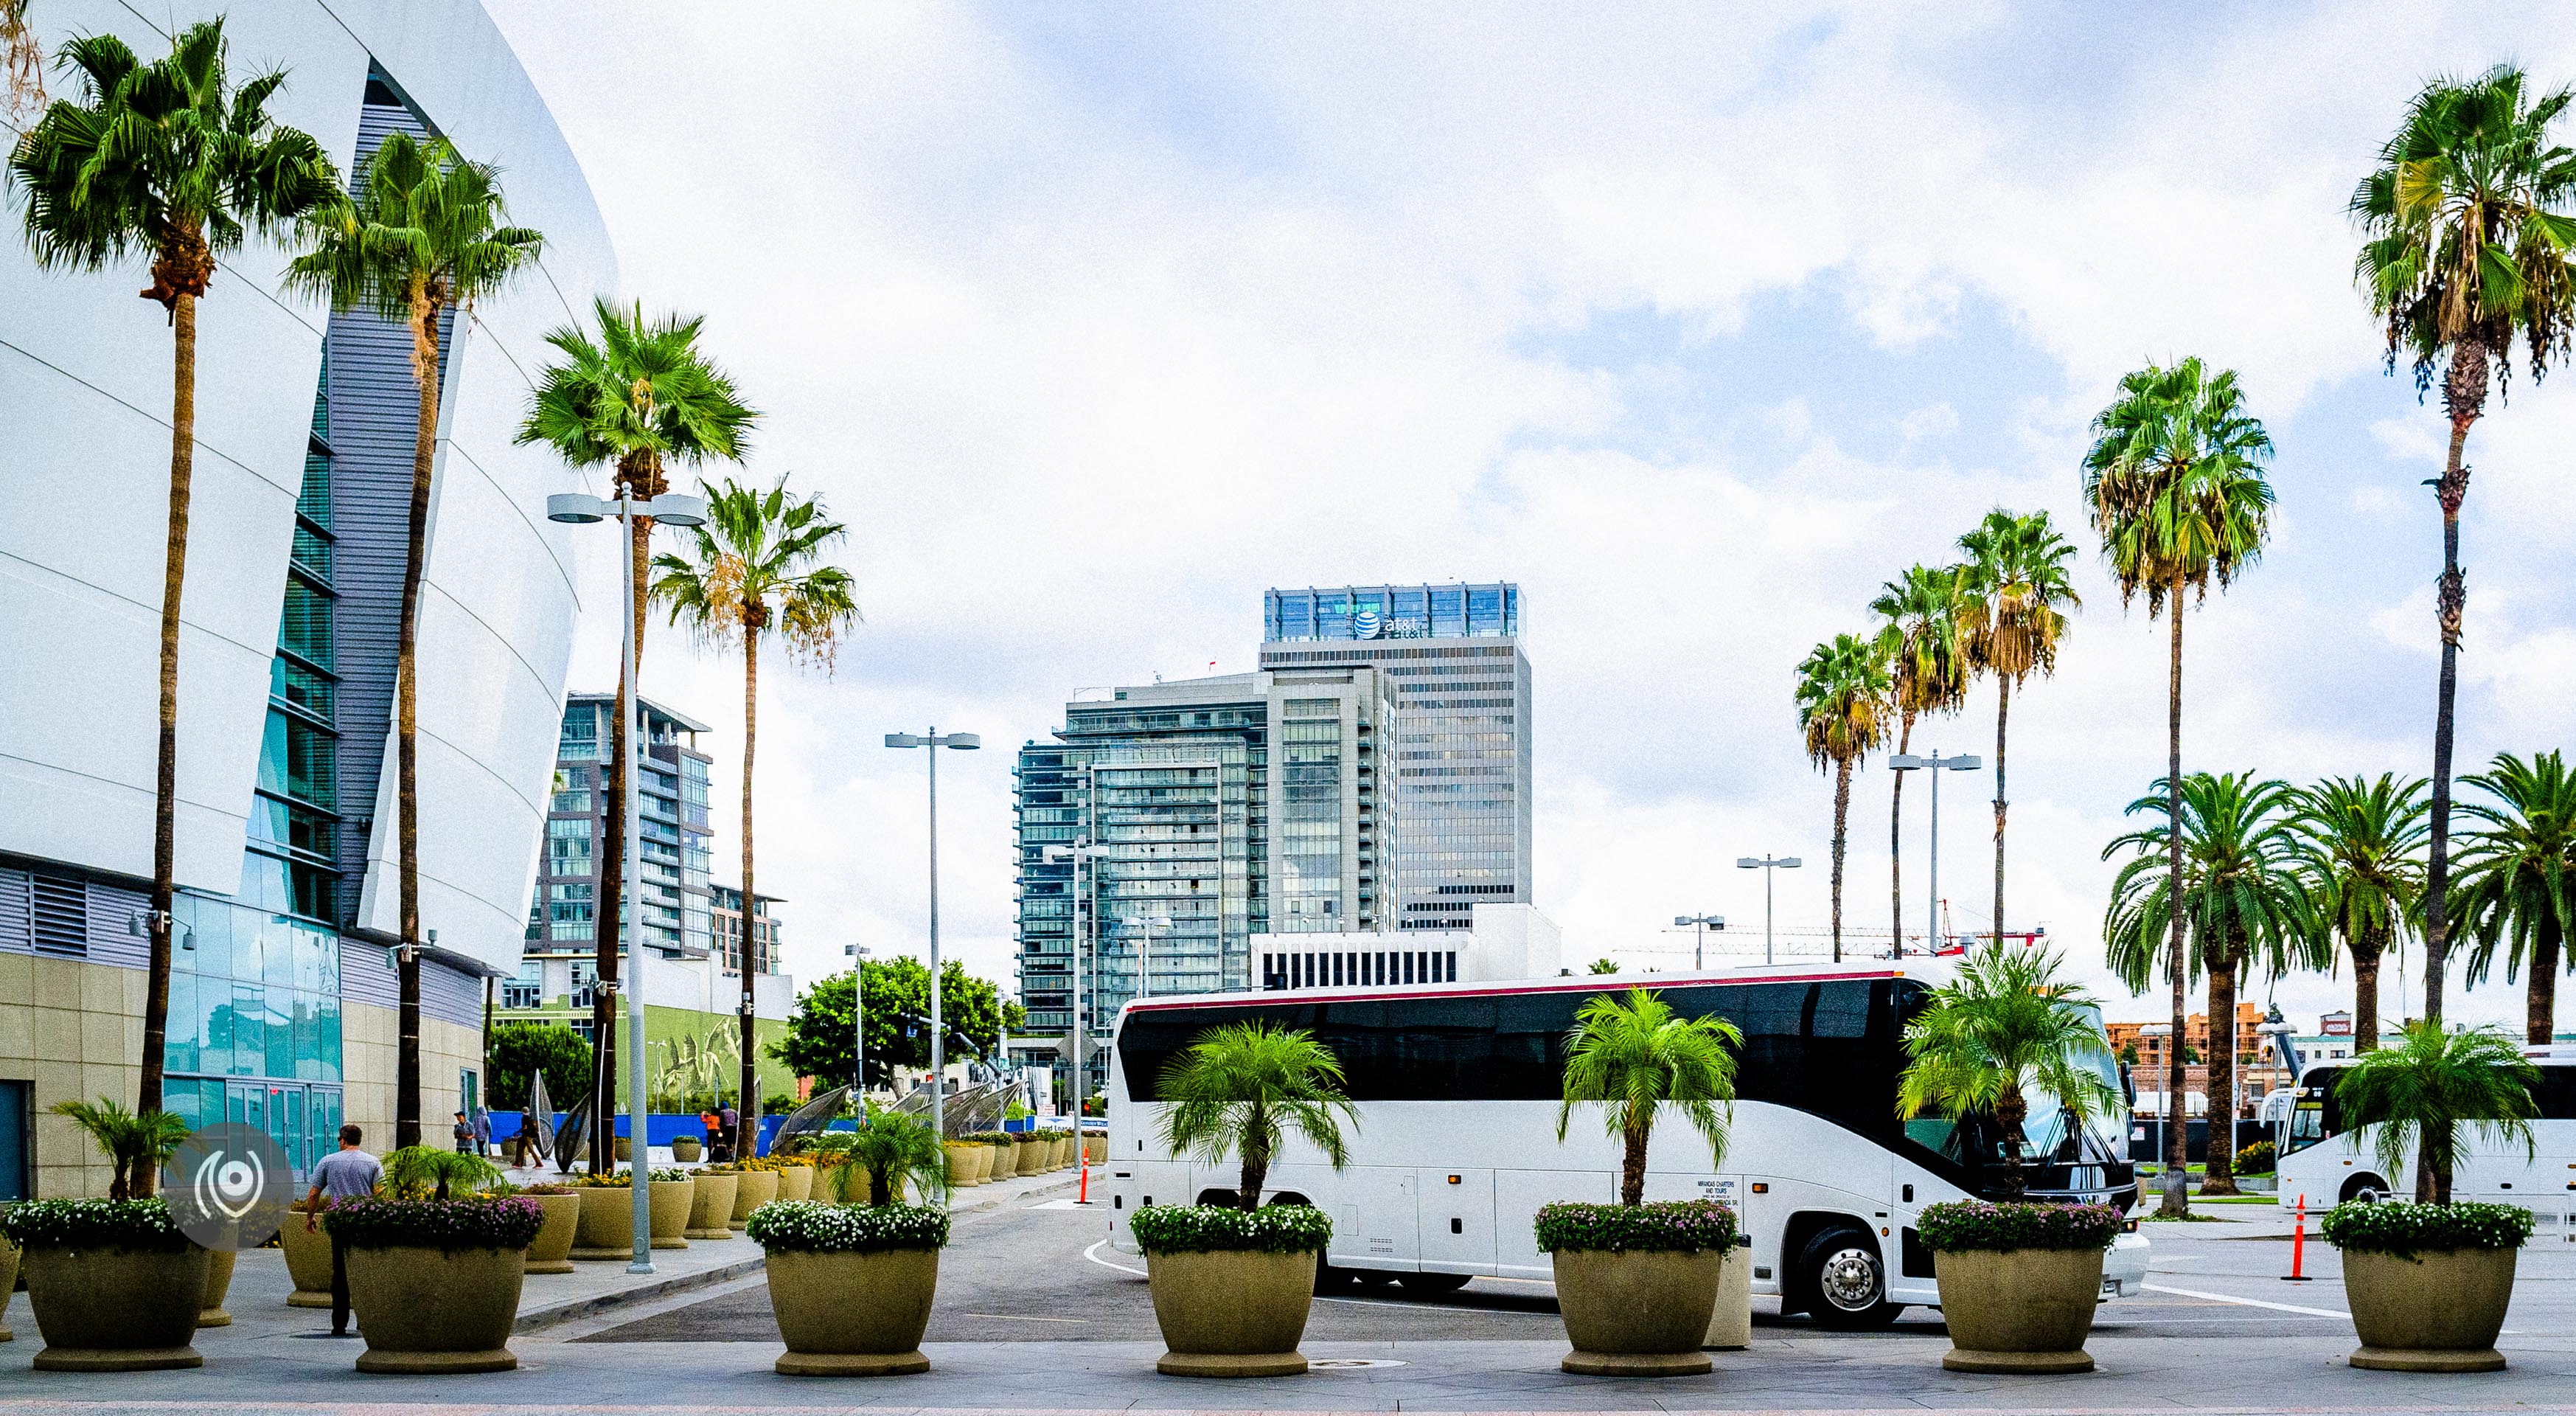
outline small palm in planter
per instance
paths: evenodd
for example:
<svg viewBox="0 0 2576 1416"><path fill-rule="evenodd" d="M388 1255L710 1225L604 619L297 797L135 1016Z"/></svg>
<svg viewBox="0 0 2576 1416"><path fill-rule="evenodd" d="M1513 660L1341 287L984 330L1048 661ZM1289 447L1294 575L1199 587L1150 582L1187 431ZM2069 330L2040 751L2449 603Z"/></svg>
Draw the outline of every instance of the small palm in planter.
<svg viewBox="0 0 2576 1416"><path fill-rule="evenodd" d="M52 1109L74 1120L117 1167L109 1199L34 1201L0 1210L0 1229L25 1255L30 1303L46 1345L32 1361L39 1370L132 1371L202 1366L202 1357L192 1346L208 1281L211 1256L181 1233L163 1200L127 1198L129 1175L150 1175L188 1134L184 1121L168 1112L132 1113L111 1099L93 1103L63 1102Z"/></svg>
<svg viewBox="0 0 2576 1416"><path fill-rule="evenodd" d="M764 1248L768 1291L787 1350L774 1366L781 1375L868 1376L925 1372L931 1364L919 1349L935 1295L939 1252L948 1239L945 1203L902 1204L907 1186L933 1201L943 1201L950 1169L939 1140L926 1126L898 1113L874 1112L820 1178L842 1202L774 1201L752 1212L745 1233Z"/></svg>
<svg viewBox="0 0 2576 1416"><path fill-rule="evenodd" d="M347 1248L350 1295L368 1349L355 1360L357 1371L396 1375L514 1370L518 1363L506 1344L516 1319L528 1248L544 1227L545 1215L536 1200L468 1192L501 1178L498 1169L479 1156L411 1146L387 1156L385 1181L377 1196L342 1201L323 1214L322 1225Z"/></svg>
<svg viewBox="0 0 2576 1416"><path fill-rule="evenodd" d="M1540 1247L1551 1254L1560 1308L1573 1350L1560 1363L1564 1370L1580 1374L1657 1376L1707 1373L1713 1364L1701 1349L1714 1313L1727 1253L1736 1242L1732 1212L1709 1202L1643 1203L1650 1136L1663 1107L1670 1105L1709 1143L1713 1164L1722 1163L1734 1092L1736 1029L1719 1017L1681 1017L1655 992L1635 988L1624 995L1597 995L1583 1006L1569 1035L1557 1135L1561 1142L1579 1105L1601 1104L1605 1127L1623 1149L1618 1205L1552 1204L1541 1209L1535 1226Z"/></svg>
<svg viewBox="0 0 2576 1416"><path fill-rule="evenodd" d="M2102 1257L2124 1220L2108 1206L2025 1205L2028 1097L2033 1091L2055 1099L2071 1132L2117 1101L2108 1084L2091 1064L2110 1055L2092 1001L2081 987L2060 977L2056 953L1990 946L1964 961L1956 980L1934 991L1929 1006L1905 1031L1910 1061L1899 1083L1898 1110L1905 1117L1936 1109L1953 1122L1988 1116L2001 1134L2003 1204L1932 1205L1921 1216L1920 1233L1934 1253L1943 1311L1955 1346L1942 1360L1949 1370L1996 1373L2073 1373L2094 1369L2084 1348L2100 1293Z"/></svg>
<svg viewBox="0 0 2576 1416"><path fill-rule="evenodd" d="M1310 1309L1319 1257L1330 1241L1329 1219L1305 1206L1258 1207L1266 1177L1289 1128L1306 1139L1336 1171L1349 1163L1343 1127L1357 1124L1337 1059L1309 1033L1252 1023L1208 1028L1166 1066L1159 1080L1163 1142L1174 1152L1193 1152L1213 1165L1231 1153L1241 1162L1235 1207L1154 1207L1131 1215L1130 1230L1146 1257L1157 1320L1168 1348L1156 1365L1164 1374L1223 1377L1294 1375L1308 1370L1307 1359L1297 1349Z"/></svg>
<svg viewBox="0 0 2576 1416"><path fill-rule="evenodd" d="M2504 1204L2450 1204L2449 1192L2460 1128L2466 1124L2534 1152L2532 1084L2539 1074L2509 1038L2492 1029L2447 1030L2430 1021L2408 1025L2396 1045L2361 1055L2336 1085L2349 1137L2375 1125L2378 1160L2387 1174L2402 1174L2407 1150L2420 1149L2433 1186L2429 1204L2339 1204L2324 1220L2323 1235L2342 1252L2346 1295L2362 1345L2348 1360L2355 1367L2384 1370L2453 1372L2500 1370L2506 1361L2493 1345L2507 1313L2519 1250L2534 1228L2530 1211Z"/></svg>

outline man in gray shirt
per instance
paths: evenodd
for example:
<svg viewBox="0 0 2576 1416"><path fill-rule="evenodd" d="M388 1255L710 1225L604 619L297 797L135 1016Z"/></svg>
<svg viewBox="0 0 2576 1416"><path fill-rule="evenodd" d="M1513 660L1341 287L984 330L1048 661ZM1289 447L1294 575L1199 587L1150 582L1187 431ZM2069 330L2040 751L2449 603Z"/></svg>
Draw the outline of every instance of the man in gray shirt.
<svg viewBox="0 0 2576 1416"><path fill-rule="evenodd" d="M347 1124L339 1129L340 1150L315 1163L311 1173L311 1187L307 1197L306 1229L315 1229L322 1200L327 1197L332 1203L370 1195L384 1175L380 1162L362 1149L363 1133L359 1125ZM346 1337L350 1311L345 1242L336 1232L332 1237L332 1335Z"/></svg>

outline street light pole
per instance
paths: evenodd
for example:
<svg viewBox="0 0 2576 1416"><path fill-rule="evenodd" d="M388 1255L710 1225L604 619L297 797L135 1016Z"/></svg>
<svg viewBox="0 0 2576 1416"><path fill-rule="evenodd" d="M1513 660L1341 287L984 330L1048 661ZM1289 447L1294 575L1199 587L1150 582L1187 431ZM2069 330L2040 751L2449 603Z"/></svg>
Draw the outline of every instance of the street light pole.
<svg viewBox="0 0 2576 1416"><path fill-rule="evenodd" d="M1937 750L1927 755L1897 754L1887 759L1893 771L1927 770L1931 772L1927 921L1927 951L1938 954L1942 942L1939 935L1938 846L1939 772L1976 770L1983 764L1977 755L1953 755L1945 758ZM1901 938L1897 942L1896 953L1902 955Z"/></svg>
<svg viewBox="0 0 2576 1416"><path fill-rule="evenodd" d="M1723 932L1725 925L1724 917L1702 913L1697 915L1676 917L1673 924L1677 927L1693 927L1695 931L1694 970L1704 969L1704 947L1706 930L1712 927Z"/></svg>
<svg viewBox="0 0 2576 1416"><path fill-rule="evenodd" d="M938 926L936 804L936 753L938 749L973 750L980 748L980 735L969 733L938 734L934 725L926 736L892 732L883 738L887 748L923 748L929 751L928 789L929 799L929 889L928 902L931 1056L931 1118L934 1134L945 1140L944 1115L944 1027L942 1011Z"/></svg>
<svg viewBox="0 0 2576 1416"><path fill-rule="evenodd" d="M1106 847L1094 846L1086 835L1070 845L1044 846L1043 859L1055 863L1070 863L1074 872L1071 884L1073 891L1072 936L1069 940L1068 1008L1069 1012L1068 1050L1070 1066L1069 1089L1077 1132L1080 1126L1087 1074L1084 1047L1081 953L1091 931L1096 929L1096 917L1085 906L1087 896L1082 884L1085 862L1108 854Z"/></svg>
<svg viewBox="0 0 2576 1416"><path fill-rule="evenodd" d="M852 944L844 952L853 959L853 1000L855 1056L852 1097L854 1112L864 1120L864 963L873 953L868 946Z"/></svg>
<svg viewBox="0 0 2576 1416"><path fill-rule="evenodd" d="M1138 996L1142 998L1151 996L1151 945L1155 927L1169 929L1174 921L1168 916L1147 916L1142 919L1143 935Z"/></svg>
<svg viewBox="0 0 2576 1416"><path fill-rule="evenodd" d="M1763 869L1765 884L1765 966L1773 964L1773 873L1779 869L1795 869L1801 866L1801 859L1794 857L1776 858L1766 854L1761 857L1742 857L1736 862L1740 869Z"/></svg>

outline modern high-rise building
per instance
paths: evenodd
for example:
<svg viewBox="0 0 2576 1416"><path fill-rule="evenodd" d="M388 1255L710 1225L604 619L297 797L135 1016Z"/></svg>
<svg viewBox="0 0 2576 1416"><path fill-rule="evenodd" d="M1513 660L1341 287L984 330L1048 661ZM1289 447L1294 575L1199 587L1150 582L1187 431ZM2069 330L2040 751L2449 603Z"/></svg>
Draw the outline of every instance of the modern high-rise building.
<svg viewBox="0 0 2576 1416"><path fill-rule="evenodd" d="M1399 721L1387 773L1400 818L1394 912L1398 929L1467 929L1477 903L1531 903L1532 779L1531 670L1521 646L1522 595L1515 584L1388 585L1268 591L1259 667L1278 671L1330 666L1373 666L1391 683Z"/></svg>
<svg viewBox="0 0 2576 1416"><path fill-rule="evenodd" d="M716 884L714 891L713 921L715 950L726 976L738 979L742 968L744 925L740 888ZM762 894L756 896L751 928L752 966L755 975L776 975L781 972L779 924L770 907L785 902L778 897Z"/></svg>
<svg viewBox="0 0 2576 1416"><path fill-rule="evenodd" d="M1383 742L1396 711L1387 679L1370 667L1258 672L1118 689L1106 700L1071 702L1053 743L1024 745L1015 767L1015 813L1019 884L1019 995L1029 1014L1027 1040L1048 1053L1060 1049L1077 1005L1095 1038L1127 1000L1141 995L1254 988L1248 940L1261 933L1382 931L1393 927L1386 891L1396 814L1383 789ZM1084 842L1102 849L1077 875L1073 862L1047 860L1047 848ZM1083 950L1081 998L1070 997L1070 964L1077 942Z"/></svg>
<svg viewBox="0 0 2576 1416"><path fill-rule="evenodd" d="M196 446L178 665L174 928L164 1104L194 1126L229 1119L266 1128L299 1171L330 1148L342 1119L365 1125L371 1148L390 1146L396 1106L396 975L386 958L400 921L392 711L417 397L406 331L373 315L278 295L287 252L255 234L223 264L198 311ZM518 966L577 608L565 535L541 516L544 496L577 484L552 454L512 443L545 333L617 286L613 250L576 161L503 36L473 0L361 6L273 0L232 13L232 73L284 70L269 112L315 138L347 176L392 132L439 133L506 173L512 220L545 233L544 270L454 322L441 349L442 414L417 644L419 918L434 939L422 962L421 1112L433 1141L450 1111L479 1099L484 984ZM140 262L94 271L39 269L15 235L0 244L0 1200L103 1192L109 1167L54 1103L103 1097L134 1103L142 1052L148 892L155 862L158 642L169 490L172 334L164 309L137 296ZM192 3L170 16L106 0L49 0L27 16L47 52L75 34L116 34L148 60L168 50L163 26L212 13Z"/></svg>

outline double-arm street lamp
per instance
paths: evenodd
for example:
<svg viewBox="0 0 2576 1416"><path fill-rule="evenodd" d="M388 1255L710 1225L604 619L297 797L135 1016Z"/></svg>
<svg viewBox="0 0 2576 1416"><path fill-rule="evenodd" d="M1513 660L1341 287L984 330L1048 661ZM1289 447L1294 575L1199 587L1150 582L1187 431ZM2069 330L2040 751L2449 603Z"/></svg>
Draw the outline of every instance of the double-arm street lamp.
<svg viewBox="0 0 2576 1416"><path fill-rule="evenodd" d="M944 1055L938 926L936 822L936 754L938 749L974 750L980 748L980 736L972 733L938 734L934 726L927 734L888 733L883 742L890 749L928 749L929 827L929 885L928 908L931 1046L931 1117L933 1133L944 1141Z"/></svg>
<svg viewBox="0 0 2576 1416"><path fill-rule="evenodd" d="M1139 984L1136 996L1140 998L1150 997L1152 984L1151 973L1151 948L1155 929L1160 928L1168 931L1172 926L1173 920L1164 914L1144 917L1138 921L1142 928L1142 941L1140 959Z"/></svg>
<svg viewBox="0 0 2576 1416"><path fill-rule="evenodd" d="M1082 1105L1087 1085L1087 1069L1083 1052L1083 1002L1081 988L1083 946L1089 939L1085 902L1088 897L1082 886L1086 862L1110 855L1108 848L1092 844L1086 836L1068 845L1049 845L1043 848L1043 858L1050 863L1071 863L1074 871L1072 932L1069 943L1069 967L1067 1001L1069 1020L1067 1052L1070 1067L1068 1089L1078 1134L1082 1116Z"/></svg>
<svg viewBox="0 0 2576 1416"><path fill-rule="evenodd" d="M864 964L872 955L871 949L866 945L852 944L845 947L845 954L853 959L853 1004L855 1057L851 1098L854 1112L864 1124L866 1114L864 1108Z"/></svg>
<svg viewBox="0 0 2576 1416"><path fill-rule="evenodd" d="M1888 758L1890 769L1899 772L1925 770L1931 773L1931 804L1930 809L1927 923L1927 951L1937 953L1943 944L1939 934L1938 847L1938 812L1940 772L1945 771L1970 771L1982 766L1981 758L1975 755L1955 755L1944 757L1936 751L1928 755L1896 754ZM1901 934L1895 942L1895 954L1902 956Z"/></svg>
<svg viewBox="0 0 2576 1416"><path fill-rule="evenodd" d="M631 1274L652 1274L649 1170L649 1069L647 1063L643 973L639 806L634 784L636 760L645 748L639 728L644 719L637 662L635 580L621 556L618 577L621 587L621 681L627 693L627 749L620 764L623 919L602 919L597 927L619 929L627 962L619 985L625 993L628 1028L632 1235ZM630 545L634 517L646 517L658 525L694 527L705 523L707 499L678 492L647 499L606 499L579 493L549 495L546 510L550 522L593 525L614 516ZM610 1110L607 1078L592 1115L603 1122ZM745 901L746 930L752 907Z"/></svg>
<svg viewBox="0 0 2576 1416"><path fill-rule="evenodd" d="M1675 927L1691 927L1695 929L1694 969L1704 968L1704 947L1706 930L1713 928L1723 932L1726 923L1724 917L1704 913L1697 915L1674 917Z"/></svg>
<svg viewBox="0 0 2576 1416"><path fill-rule="evenodd" d="M1740 869L1762 869L1765 873L1765 965L1773 964L1773 898L1772 883L1776 870L1801 868L1801 859L1794 857L1773 857L1766 853L1763 857L1742 857L1736 862Z"/></svg>

